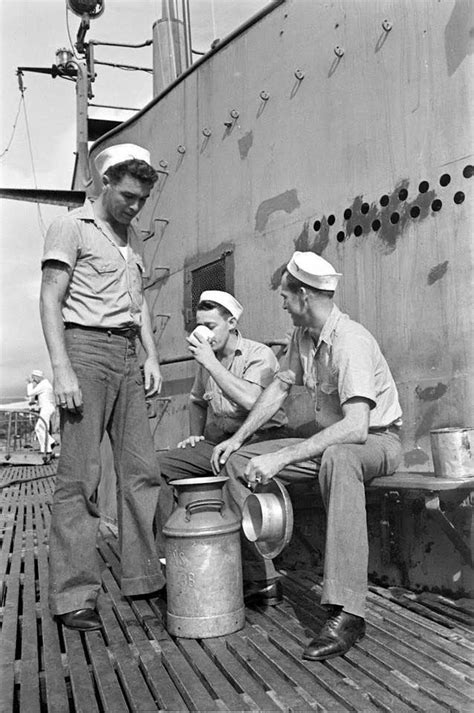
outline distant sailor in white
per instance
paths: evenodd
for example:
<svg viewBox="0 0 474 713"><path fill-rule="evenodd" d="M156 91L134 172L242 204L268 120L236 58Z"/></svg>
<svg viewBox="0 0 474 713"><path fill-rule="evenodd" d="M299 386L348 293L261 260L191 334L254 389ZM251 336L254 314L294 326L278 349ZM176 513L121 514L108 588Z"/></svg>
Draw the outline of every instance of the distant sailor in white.
<svg viewBox="0 0 474 713"><path fill-rule="evenodd" d="M55 443L54 439L50 433L51 422L56 409L54 393L52 385L40 370L33 370L28 380L27 387L27 395L30 406L37 406L39 410L38 417L35 427L35 431L40 447L42 453L50 457ZM48 462L49 458L45 461Z"/></svg>

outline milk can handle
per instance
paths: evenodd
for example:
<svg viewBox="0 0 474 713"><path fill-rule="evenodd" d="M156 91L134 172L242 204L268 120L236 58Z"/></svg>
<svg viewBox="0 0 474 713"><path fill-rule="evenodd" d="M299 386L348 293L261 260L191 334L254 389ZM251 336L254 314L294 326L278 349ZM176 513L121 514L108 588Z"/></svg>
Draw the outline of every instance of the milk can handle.
<svg viewBox="0 0 474 713"><path fill-rule="evenodd" d="M194 502L187 504L185 509L186 511L185 520L189 522L190 517L193 512L199 512L209 510L218 510L222 514L222 510L224 509L225 505L224 501L220 499L210 499L208 500L202 500Z"/></svg>

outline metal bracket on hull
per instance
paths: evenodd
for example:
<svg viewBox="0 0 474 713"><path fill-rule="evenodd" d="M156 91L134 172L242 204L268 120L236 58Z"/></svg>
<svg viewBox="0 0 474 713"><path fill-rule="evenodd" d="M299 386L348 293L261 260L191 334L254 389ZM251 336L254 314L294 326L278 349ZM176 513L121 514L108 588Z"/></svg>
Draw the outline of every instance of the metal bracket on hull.
<svg viewBox="0 0 474 713"><path fill-rule="evenodd" d="M155 236L156 232L154 224L152 228L152 229L148 231L144 230L140 232L144 232L143 241L146 241ZM169 223L169 220L164 218L154 217L152 222L160 222L164 224L163 231Z"/></svg>
<svg viewBox="0 0 474 713"><path fill-rule="evenodd" d="M425 508L429 514L439 525L461 555L465 562L472 567L473 563L472 553L461 535L450 520L440 508L440 504L439 495L435 493L430 493L424 495L424 500Z"/></svg>
<svg viewBox="0 0 474 713"><path fill-rule="evenodd" d="M158 282L164 279L169 276L170 272L170 268L162 266L156 266L152 269L154 270L154 275L150 276L147 282L145 283L144 288L146 290L153 286Z"/></svg>
<svg viewBox="0 0 474 713"><path fill-rule="evenodd" d="M384 493L384 496L381 502L381 517L380 521L381 533L381 548L382 562L386 565L392 563L398 568L403 586L408 586L408 574L402 554L403 550L403 539L404 537L402 516L403 512L403 501L399 492L390 490Z"/></svg>
<svg viewBox="0 0 474 713"><path fill-rule="evenodd" d="M171 397L161 397L157 396L146 400L147 406L147 414L149 419L157 418L157 425L158 425L167 409L169 404L171 401Z"/></svg>
<svg viewBox="0 0 474 713"><path fill-rule="evenodd" d="M445 533L465 562L471 566L474 564L472 554L462 535L441 509L440 504L440 493L461 493L463 497L469 497L474 489L474 478L470 476L466 478L457 480L438 477L431 473L400 472L392 475L373 479L367 487L371 490L383 489L387 491L386 495L389 499L400 500L402 495L409 493L423 496L424 508ZM391 525L389 521L387 509L382 514L382 527L383 549L386 555L390 552ZM400 529L399 536L403 537L403 531Z"/></svg>
<svg viewBox="0 0 474 713"><path fill-rule="evenodd" d="M170 314L155 314L153 318L153 322L152 329L156 343L158 343L165 328L171 316Z"/></svg>

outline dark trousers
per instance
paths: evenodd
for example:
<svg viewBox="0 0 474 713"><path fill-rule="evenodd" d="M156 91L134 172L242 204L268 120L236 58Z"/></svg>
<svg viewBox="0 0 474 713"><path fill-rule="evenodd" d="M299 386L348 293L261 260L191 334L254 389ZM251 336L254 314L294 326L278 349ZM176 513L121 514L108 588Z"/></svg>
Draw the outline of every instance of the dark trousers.
<svg viewBox="0 0 474 713"><path fill-rule="evenodd" d="M49 559L50 571L49 601L52 614L60 614L86 607L94 607L101 584L100 562L96 550L96 539L100 522L100 513L95 501L95 494L101 478L100 444L105 431L110 435L117 481L117 509L121 563L121 590L126 595L143 594L159 589L164 584L153 532L153 526L160 485L160 475L147 415L142 377L136 355L135 340L114 334L69 328L65 333L68 353L83 395L83 413L63 412L61 420L61 452L58 467L51 522Z"/></svg>

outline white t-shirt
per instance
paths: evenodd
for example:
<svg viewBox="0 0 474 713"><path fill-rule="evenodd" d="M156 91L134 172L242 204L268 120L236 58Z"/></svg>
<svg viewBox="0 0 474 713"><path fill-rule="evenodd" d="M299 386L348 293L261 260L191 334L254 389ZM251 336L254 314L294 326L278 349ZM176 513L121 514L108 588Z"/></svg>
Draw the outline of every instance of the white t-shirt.
<svg viewBox="0 0 474 713"><path fill-rule="evenodd" d="M31 398L37 395L38 399L38 404L40 409L51 405L55 408L55 400L53 388L51 384L48 379L44 378L30 390L28 388L28 396Z"/></svg>

